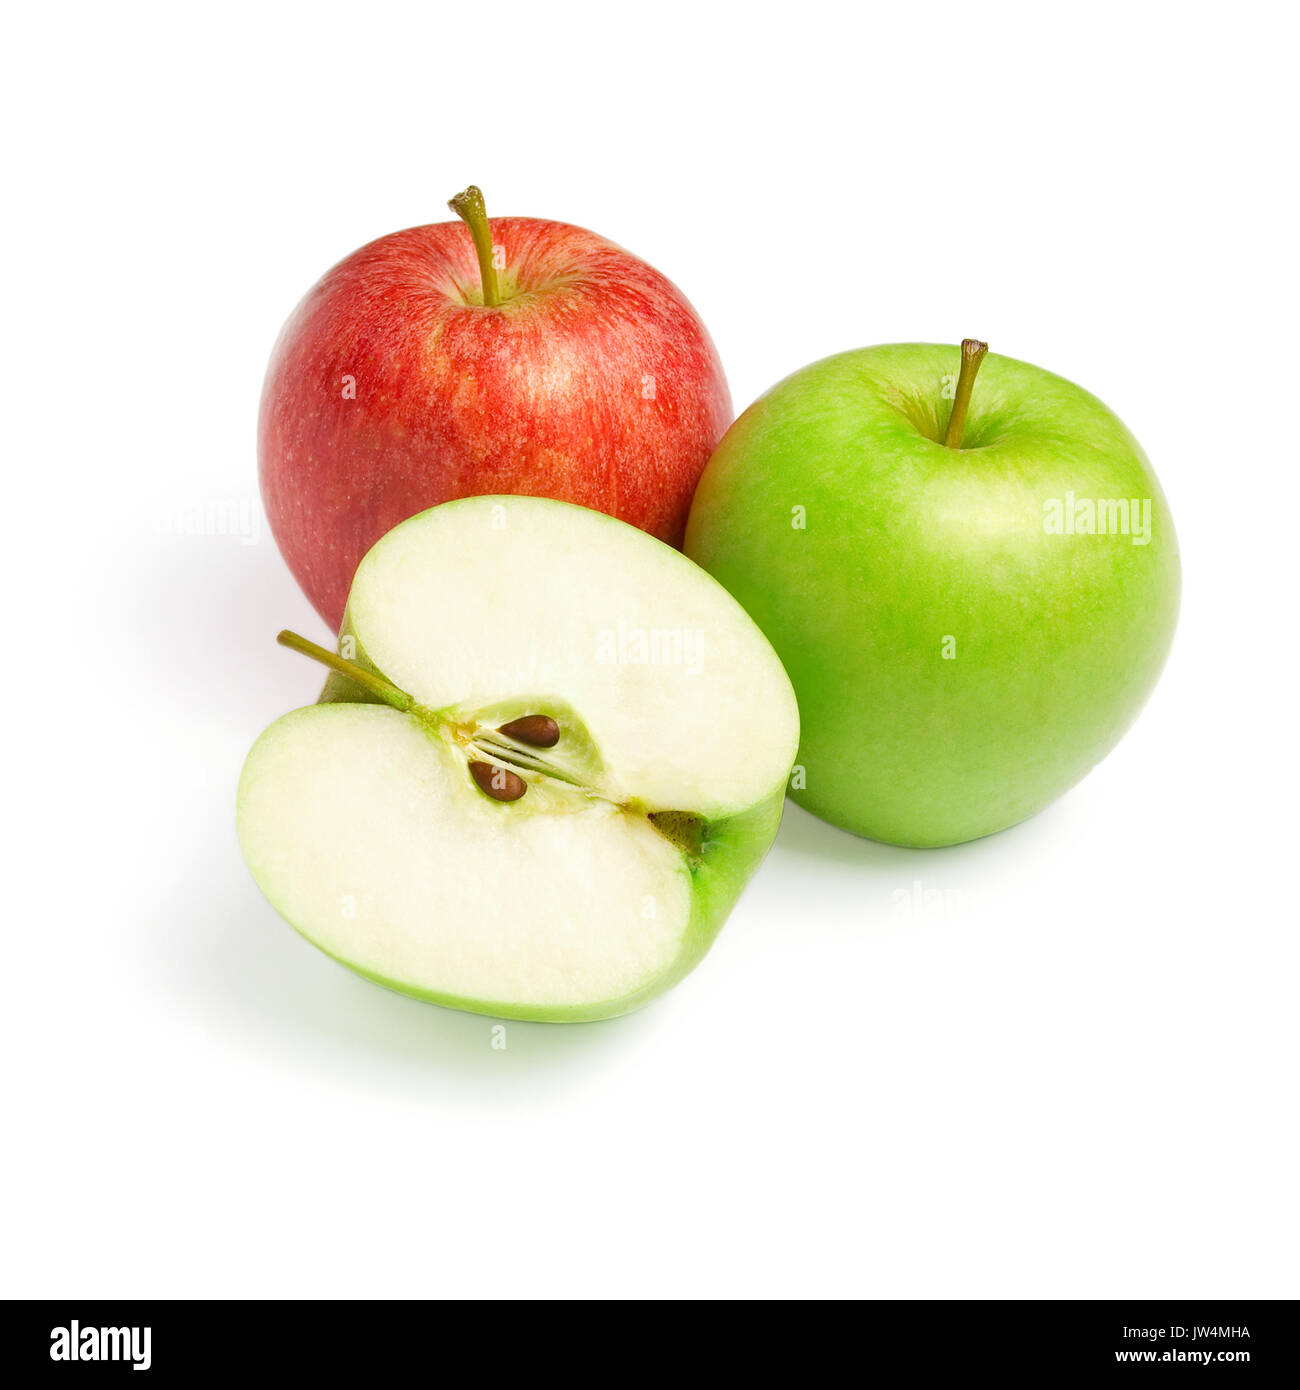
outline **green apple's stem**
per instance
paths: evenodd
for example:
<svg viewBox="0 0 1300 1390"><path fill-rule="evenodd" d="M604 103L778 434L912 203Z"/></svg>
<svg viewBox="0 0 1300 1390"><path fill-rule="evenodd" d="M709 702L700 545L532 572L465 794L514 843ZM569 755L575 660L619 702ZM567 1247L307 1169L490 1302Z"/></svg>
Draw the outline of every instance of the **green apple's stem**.
<svg viewBox="0 0 1300 1390"><path fill-rule="evenodd" d="M468 226L477 252L485 307L494 307L501 303L496 268L493 261L493 249L490 226L482 192L477 186L472 185L448 201L449 206Z"/></svg>
<svg viewBox="0 0 1300 1390"><path fill-rule="evenodd" d="M411 710L416 703L411 696L377 674L289 630L282 630L276 638L279 644L305 655L340 673L393 707L403 712Z"/></svg>
<svg viewBox="0 0 1300 1390"><path fill-rule="evenodd" d="M961 365L952 409L943 442L946 447L957 449L961 447L963 433L975 379L982 361L988 350L987 343L972 339L964 339L961 345Z"/></svg>

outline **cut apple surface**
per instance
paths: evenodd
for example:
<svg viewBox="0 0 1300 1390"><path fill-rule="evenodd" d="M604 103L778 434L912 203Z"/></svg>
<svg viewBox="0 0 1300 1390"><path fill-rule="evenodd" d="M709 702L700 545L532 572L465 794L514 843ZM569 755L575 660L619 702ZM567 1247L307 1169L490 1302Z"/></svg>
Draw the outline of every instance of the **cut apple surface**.
<svg viewBox="0 0 1300 1390"><path fill-rule="evenodd" d="M774 836L799 733L793 691L772 648L737 603L709 576L667 546L616 520L562 502L489 496L447 503L395 527L365 557L353 582L338 655L315 651L333 669L320 704L285 716L266 732L248 756L239 791L239 835L249 865L267 897L288 921L324 951L381 983L452 1006L509 1017L576 1020L612 1016L638 1006L685 974L702 956Z"/></svg>

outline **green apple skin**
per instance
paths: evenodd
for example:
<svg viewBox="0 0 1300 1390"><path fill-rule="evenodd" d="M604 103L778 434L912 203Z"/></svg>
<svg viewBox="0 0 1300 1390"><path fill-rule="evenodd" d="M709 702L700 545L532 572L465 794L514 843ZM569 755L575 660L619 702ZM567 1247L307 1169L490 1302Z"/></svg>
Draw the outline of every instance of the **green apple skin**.
<svg viewBox="0 0 1300 1390"><path fill-rule="evenodd" d="M727 587L763 629L788 670L800 705L802 738L790 795L811 812L858 835L903 846L940 847L993 833L1032 816L1084 776L1118 741L1145 703L1165 662L1176 624L1181 581L1177 541L1168 505L1140 445L1113 413L1087 391L1036 366L989 353L978 374L960 449L942 445L960 354L955 346L903 343L848 352L815 363L777 384L734 422L705 471L689 517L686 552ZM1068 495L1076 499L1150 500L1149 543L1135 534L1060 533Z"/></svg>

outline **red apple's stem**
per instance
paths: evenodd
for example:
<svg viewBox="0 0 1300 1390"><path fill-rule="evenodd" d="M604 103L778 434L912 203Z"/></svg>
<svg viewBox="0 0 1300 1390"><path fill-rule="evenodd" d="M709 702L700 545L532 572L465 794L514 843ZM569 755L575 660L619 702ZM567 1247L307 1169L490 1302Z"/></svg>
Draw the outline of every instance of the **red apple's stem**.
<svg viewBox="0 0 1300 1390"><path fill-rule="evenodd" d="M338 672L400 711L408 711L416 704L411 696L377 674L289 630L279 632L277 639L279 644L305 655Z"/></svg>
<svg viewBox="0 0 1300 1390"><path fill-rule="evenodd" d="M497 273L493 258L493 249L490 226L482 192L477 186L472 185L448 201L449 206L466 224L471 234L478 257L484 305L493 308L501 303Z"/></svg>
<svg viewBox="0 0 1300 1390"><path fill-rule="evenodd" d="M946 447L957 449L961 447L963 433L975 379L982 361L988 350L987 343L972 339L964 339L961 345L961 364L952 408L943 442Z"/></svg>

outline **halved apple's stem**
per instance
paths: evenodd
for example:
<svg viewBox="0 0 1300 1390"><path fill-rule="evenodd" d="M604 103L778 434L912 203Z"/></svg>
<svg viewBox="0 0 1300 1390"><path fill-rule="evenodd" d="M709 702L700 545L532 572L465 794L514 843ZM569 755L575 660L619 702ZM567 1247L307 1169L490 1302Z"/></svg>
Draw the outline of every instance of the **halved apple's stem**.
<svg viewBox="0 0 1300 1390"><path fill-rule="evenodd" d="M405 712L411 710L416 703L411 696L377 674L289 630L283 630L276 636L279 644L305 655L342 674L398 710Z"/></svg>
<svg viewBox="0 0 1300 1390"><path fill-rule="evenodd" d="M501 303L496 269L493 259L493 249L490 225L482 192L477 186L472 185L448 201L449 206L468 226L477 252L485 307L495 307Z"/></svg>
<svg viewBox="0 0 1300 1390"><path fill-rule="evenodd" d="M957 449L961 447L963 433L975 379L982 361L988 350L987 343L972 339L964 339L961 345L961 365L952 409L943 442L946 447Z"/></svg>

